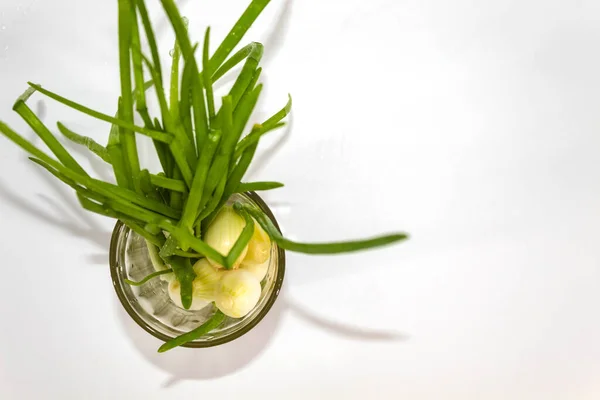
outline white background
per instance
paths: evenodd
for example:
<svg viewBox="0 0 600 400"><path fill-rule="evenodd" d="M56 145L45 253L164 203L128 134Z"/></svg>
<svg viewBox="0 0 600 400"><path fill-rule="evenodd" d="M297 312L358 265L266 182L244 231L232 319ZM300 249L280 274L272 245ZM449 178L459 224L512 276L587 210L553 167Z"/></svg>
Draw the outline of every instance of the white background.
<svg viewBox="0 0 600 400"><path fill-rule="evenodd" d="M359 399L600 399L600 229L600 3L596 0L452 0L274 0L243 42L260 41L266 45L263 79L266 85L256 122L282 107L289 91L295 99L291 128L274 133L262 143L260 155L247 180L280 180L287 186L265 195L288 237L316 241L362 237L397 230L410 232L411 241L397 246L348 256L316 257L288 253L285 287L272 312L255 330L233 343L207 350L178 349L160 356L155 352L160 343L129 320L113 292L108 269L108 248L113 221L81 212L73 194L26 160L25 154L4 138L0 139L0 254L4 279L0 292L0 399L184 399L188 398ZM0 118L28 137L34 134L9 109L31 80L112 115L119 92L116 1L48 0L1 0L0 5ZM211 23L214 39L221 39L243 10L248 0L180 1L194 40L201 40L206 23ZM37 95L28 102L53 130L58 120L105 143L109 127ZM166 67L173 36L156 0L149 1ZM101 178L111 176L105 166L77 151L84 166ZM143 140L140 147L147 156L152 146Z"/></svg>

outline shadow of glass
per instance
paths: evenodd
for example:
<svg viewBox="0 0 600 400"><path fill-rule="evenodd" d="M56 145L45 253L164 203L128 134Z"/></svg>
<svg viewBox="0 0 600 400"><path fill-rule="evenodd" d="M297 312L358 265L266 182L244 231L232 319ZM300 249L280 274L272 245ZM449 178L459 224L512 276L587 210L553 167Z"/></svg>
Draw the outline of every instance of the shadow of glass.
<svg viewBox="0 0 600 400"><path fill-rule="evenodd" d="M286 298L285 303L286 310L292 311L292 314L321 329L336 335L351 339L363 341L405 341L409 339L409 336L400 332L377 330L351 326L315 315L296 304L292 303Z"/></svg>
<svg viewBox="0 0 600 400"><path fill-rule="evenodd" d="M254 328L244 335L228 343L218 346L202 349L176 348L165 353L158 354L157 350L162 342L149 334L136 324L116 300L119 318L130 341L146 360L167 373L171 376L160 386L170 387L183 380L208 380L223 377L234 373L248 366L266 350L278 329L284 309L284 304L279 299L273 306L267 315Z"/></svg>

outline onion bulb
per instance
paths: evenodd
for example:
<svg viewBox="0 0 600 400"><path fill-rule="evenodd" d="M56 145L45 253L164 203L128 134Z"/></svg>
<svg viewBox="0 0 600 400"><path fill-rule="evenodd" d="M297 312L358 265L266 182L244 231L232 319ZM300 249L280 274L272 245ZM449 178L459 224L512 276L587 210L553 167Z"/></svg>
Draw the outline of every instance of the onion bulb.
<svg viewBox="0 0 600 400"><path fill-rule="evenodd" d="M222 272L222 276L216 286L215 295L215 305L226 315L233 318L240 318L248 314L256 305L260 299L261 291L261 286L259 280L251 273L241 268L236 270L226 271Z"/></svg>
<svg viewBox="0 0 600 400"><path fill-rule="evenodd" d="M192 283L193 288L192 297L192 304L189 310L199 310L203 308L213 301L214 301L216 284L220 280L221 272L214 267L204 258L197 261L193 267L196 277ZM168 293L173 302L179 307L183 308L180 291L180 283L176 280L172 280L168 287Z"/></svg>
<svg viewBox="0 0 600 400"><path fill-rule="evenodd" d="M224 206L214 219L208 228L204 237L205 242L224 256L227 256L239 237L246 224L244 218L237 213L231 206ZM237 268L245 257L248 250L248 246L246 246L238 258L233 264L232 268ZM222 268L215 260L207 259L211 264L217 267Z"/></svg>
<svg viewBox="0 0 600 400"><path fill-rule="evenodd" d="M174 280L169 283L168 288L168 292L169 296L176 306L181 307L179 308L184 308L181 301L181 293L180 291L181 287L179 281ZM207 306L210 302L198 297L193 296L191 305L189 310L199 310Z"/></svg>
<svg viewBox="0 0 600 400"><path fill-rule="evenodd" d="M247 271L251 273L261 282L265 277L268 271L270 263L270 258L261 264L247 264L244 260L239 268Z"/></svg>
<svg viewBox="0 0 600 400"><path fill-rule="evenodd" d="M221 272L211 265L205 257L196 262L193 267L196 277L193 282L193 297L194 299L198 298L210 302L214 301L215 293L215 288L217 283L221 277Z"/></svg>
<svg viewBox="0 0 600 400"><path fill-rule="evenodd" d="M243 264L248 265L254 265L263 264L269 260L271 251L271 240L269 236L255 220L253 235L248 245L248 249L245 257L243 260Z"/></svg>

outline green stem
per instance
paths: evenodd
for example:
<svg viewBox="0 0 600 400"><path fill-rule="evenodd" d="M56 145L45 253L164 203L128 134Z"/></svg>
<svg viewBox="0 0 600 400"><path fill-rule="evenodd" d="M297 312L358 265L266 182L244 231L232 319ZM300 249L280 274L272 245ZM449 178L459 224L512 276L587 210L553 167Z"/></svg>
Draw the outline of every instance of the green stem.
<svg viewBox="0 0 600 400"><path fill-rule="evenodd" d="M285 126L285 123L280 122L268 128L260 124L255 125L250 133L240 141L238 143L236 147L234 156L234 160L238 159L243 153L247 149L251 146L255 145L260 139L264 135L268 133L281 127Z"/></svg>
<svg viewBox="0 0 600 400"><path fill-rule="evenodd" d="M174 191L184 193L187 189L184 181L176 179L167 178L163 176L151 174L150 176L150 180L153 185Z"/></svg>
<svg viewBox="0 0 600 400"><path fill-rule="evenodd" d="M25 121L43 141L62 164L82 175L88 175L85 171L70 154L28 106L23 100L17 100L13 108Z"/></svg>
<svg viewBox="0 0 600 400"><path fill-rule="evenodd" d="M231 269L236 260L238 259L248 244L252 237L254 232L254 222L247 212L241 210L240 213L245 220L246 224L243 229L240 235L234 244L226 258L227 263L225 266L226 269Z"/></svg>
<svg viewBox="0 0 600 400"><path fill-rule="evenodd" d="M194 132L192 125L192 116L191 112L192 102L193 78L192 63L186 62L182 73L180 97L179 111L181 122L191 143L195 142ZM200 152L196 148L197 155L199 158ZM197 44L193 48L194 53L197 48Z"/></svg>
<svg viewBox="0 0 600 400"><path fill-rule="evenodd" d="M292 241L284 238L269 218L261 211L255 207L235 202L234 207L237 210L244 210L251 215L280 247L291 251L309 254L333 254L353 252L387 245L408 239L408 235L404 233L399 233L380 236L364 240L359 240L325 243L301 243Z"/></svg>
<svg viewBox="0 0 600 400"><path fill-rule="evenodd" d="M80 135L72 131L65 126L61 122L57 122L58 129L65 137L74 143L87 147L91 152L95 154L104 161L111 164L111 159L109 153L107 149L96 142L91 138Z"/></svg>
<svg viewBox="0 0 600 400"><path fill-rule="evenodd" d="M160 82L162 82L162 72L159 53L157 47L155 35L152 26L145 4L145 0L136 0L136 5L143 23L147 38L149 47L151 51L154 67L157 72Z"/></svg>
<svg viewBox="0 0 600 400"><path fill-rule="evenodd" d="M245 34L271 0L253 0L235 24L221 44L217 49L210 60L212 68L212 70L217 70L241 40Z"/></svg>
<svg viewBox="0 0 600 400"><path fill-rule="evenodd" d="M208 111L209 120L213 119L215 115L215 110L213 89L212 84L211 77L211 73L209 61L209 53L210 31L210 27L207 27L205 34L204 40L203 55L203 71L204 85L206 92Z"/></svg>
<svg viewBox="0 0 600 400"><path fill-rule="evenodd" d="M217 310L214 315L201 325L193 330L187 333L181 335L163 344L158 350L159 353L162 353L195 340L210 332L220 326L225 319L225 315L221 311Z"/></svg>
<svg viewBox="0 0 600 400"><path fill-rule="evenodd" d="M241 193L257 191L265 191L283 187L285 184L278 182L250 182L246 183L240 183L234 193Z"/></svg>
<svg viewBox="0 0 600 400"><path fill-rule="evenodd" d="M193 297L193 281L196 276L196 274L189 259L175 256L171 257L162 257L166 264L170 265L176 277L180 284L180 289L181 301L184 309L189 309L192 303Z"/></svg>
<svg viewBox="0 0 600 400"><path fill-rule="evenodd" d="M120 130L117 125L113 124L111 128L107 145L107 151L110 157L111 162L116 180L118 185L125 188L131 187L128 177L125 171L122 148L120 138ZM117 119L120 115L121 103L121 99L119 98L116 116Z"/></svg>
<svg viewBox="0 0 600 400"><path fill-rule="evenodd" d="M176 124L179 117L179 70L181 55L181 49L176 39L175 41L172 56L171 72L170 93L170 112Z"/></svg>
<svg viewBox="0 0 600 400"><path fill-rule="evenodd" d="M122 103L121 118L127 123L133 124L133 102L131 76L131 48L133 27L132 29L134 15L132 15L133 6L131 0L118 0L119 19L119 50L121 91ZM139 178L140 167L135 136L132 130L123 127L121 134L121 141L125 157L125 169L133 184L134 191L141 192Z"/></svg>
<svg viewBox="0 0 600 400"><path fill-rule="evenodd" d="M174 271L171 269L167 269L165 270L157 271L148 275L141 280L139 281L133 281L128 279L124 279L124 282L132 286L141 286L147 282L157 277L168 273L172 273Z"/></svg>
<svg viewBox="0 0 600 400"><path fill-rule="evenodd" d="M41 93L65 105L90 116L118 126L126 130L129 130L143 134L151 138L167 144L171 142L173 139L172 135L157 131L137 126L131 122L125 121L120 113L122 119L115 118L91 109L80 104L74 102L45 89L39 85L28 82L29 85Z"/></svg>
<svg viewBox="0 0 600 400"><path fill-rule="evenodd" d="M256 42L252 42L241 49L225 62L218 70L214 72L211 79L214 83L238 64L251 54L257 51L258 48L264 46L260 43Z"/></svg>
<svg viewBox="0 0 600 400"><path fill-rule="evenodd" d="M221 131L215 131L209 135L208 140L202 151L197 167L187 201L186 202L180 224L182 228L190 230L193 226L196 216L197 216L203 195L209 168L221 137Z"/></svg>

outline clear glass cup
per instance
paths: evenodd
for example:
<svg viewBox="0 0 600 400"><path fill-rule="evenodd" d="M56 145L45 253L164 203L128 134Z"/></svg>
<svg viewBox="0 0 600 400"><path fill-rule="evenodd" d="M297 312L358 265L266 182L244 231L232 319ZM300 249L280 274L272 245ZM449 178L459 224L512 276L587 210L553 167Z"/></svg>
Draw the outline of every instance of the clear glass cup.
<svg viewBox="0 0 600 400"><path fill-rule="evenodd" d="M160 277L155 278L138 287L131 286L123 281L127 279L138 281L155 271L150 259L145 240L119 221L114 228L110 249L110 267L113 284L120 301L127 312L137 324L149 333L161 340L167 341L196 328L207 320L216 311L213 303L200 310L186 310L175 305L171 300L167 291L168 283ZM266 276L261 283L262 289L260 300L253 310L244 317L237 319L227 317L220 327L193 341L183 345L185 347L199 348L219 345L236 339L254 328L269 311L276 300L282 286L285 270L285 252L272 242L270 263ZM271 211L260 197L254 192L233 195L229 203L236 201L253 204L263 210L279 230L276 220Z"/></svg>

